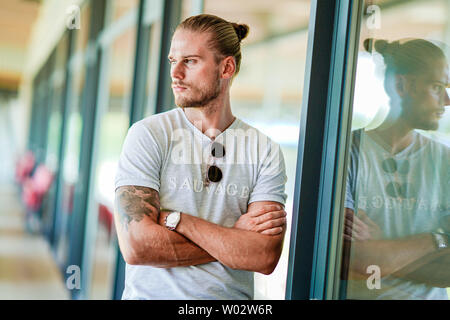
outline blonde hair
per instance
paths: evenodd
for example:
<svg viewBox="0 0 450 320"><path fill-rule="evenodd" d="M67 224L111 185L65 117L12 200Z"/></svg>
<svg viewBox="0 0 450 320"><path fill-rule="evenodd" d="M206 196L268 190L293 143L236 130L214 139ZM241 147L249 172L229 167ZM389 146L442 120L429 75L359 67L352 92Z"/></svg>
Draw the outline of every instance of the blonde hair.
<svg viewBox="0 0 450 320"><path fill-rule="evenodd" d="M217 16L209 14L202 14L194 16L188 18L178 25L177 30L180 29L188 30L196 32L205 32L210 33L211 37L209 43L209 48L216 51L216 61L218 62L223 58L229 56L233 56L236 63L235 77L238 74L242 57L241 50L241 42L248 34L249 30L249 26L245 24L239 24L227 21Z"/></svg>

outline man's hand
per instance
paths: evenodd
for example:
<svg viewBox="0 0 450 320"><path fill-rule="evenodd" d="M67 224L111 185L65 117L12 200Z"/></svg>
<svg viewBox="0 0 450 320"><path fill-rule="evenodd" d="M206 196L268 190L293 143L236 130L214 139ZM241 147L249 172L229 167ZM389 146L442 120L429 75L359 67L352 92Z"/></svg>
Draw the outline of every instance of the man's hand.
<svg viewBox="0 0 450 320"><path fill-rule="evenodd" d="M356 240L361 241L382 239L382 232L379 226L375 222L371 220L363 210L358 210L358 216L354 214L353 210L345 207L345 227L344 238L347 240Z"/></svg>
<svg viewBox="0 0 450 320"><path fill-rule="evenodd" d="M223 227L200 218L184 213L181 215L181 219L176 229L176 233L183 235L203 249L219 262L230 268L258 272L265 274L269 274L273 272L277 264L281 254L286 227L282 222L285 214L284 212L273 213L264 217L261 216L269 212L283 211L283 207L277 202L271 201L256 201L249 204L246 215L245 213L239 218L234 227ZM273 235L267 234L270 229L281 228L283 232ZM277 221L276 224L281 224L281 227L270 227L271 216ZM251 231L248 229L266 231L265 234L258 232Z"/></svg>
<svg viewBox="0 0 450 320"><path fill-rule="evenodd" d="M266 205L256 210L251 210L241 216L236 222L234 227L238 229L256 232L267 235L275 235L279 234L283 232L283 228L286 223L286 213L282 205Z"/></svg>
<svg viewBox="0 0 450 320"><path fill-rule="evenodd" d="M165 220L168 215L172 212L174 211L169 211L161 209L160 213L158 217L158 224L161 226L166 227L165 224Z"/></svg>
<svg viewBox="0 0 450 320"><path fill-rule="evenodd" d="M276 235L282 233L286 222L286 213L284 210L282 205L265 205L265 206L256 210L252 210L240 216L240 217L236 222L233 227L238 229L256 232L267 235ZM167 216L172 211L161 210L158 220L158 224L165 227L165 220Z"/></svg>

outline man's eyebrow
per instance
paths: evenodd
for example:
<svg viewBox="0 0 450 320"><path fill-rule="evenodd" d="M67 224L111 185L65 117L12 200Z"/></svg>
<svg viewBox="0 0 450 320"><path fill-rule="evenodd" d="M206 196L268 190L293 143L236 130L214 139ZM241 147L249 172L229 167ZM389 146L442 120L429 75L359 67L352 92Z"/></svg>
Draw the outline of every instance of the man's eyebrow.
<svg viewBox="0 0 450 320"><path fill-rule="evenodd" d="M183 59L196 57L197 58L201 58L201 56L199 55L193 54L189 54L191 55L182 56L181 58ZM174 58L170 55L168 57L169 60Z"/></svg>
<svg viewBox="0 0 450 320"><path fill-rule="evenodd" d="M437 80L432 80L431 83L436 83L446 87L449 87L450 85L450 83L445 82L447 81Z"/></svg>

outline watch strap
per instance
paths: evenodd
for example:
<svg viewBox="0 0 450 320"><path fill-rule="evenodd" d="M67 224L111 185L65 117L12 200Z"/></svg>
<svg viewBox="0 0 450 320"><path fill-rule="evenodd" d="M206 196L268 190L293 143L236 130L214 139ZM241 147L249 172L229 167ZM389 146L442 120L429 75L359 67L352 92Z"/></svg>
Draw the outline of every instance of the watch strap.
<svg viewBox="0 0 450 320"><path fill-rule="evenodd" d="M439 250L449 248L449 241L450 243L449 237L446 233L438 232L433 232L432 235L437 249Z"/></svg>

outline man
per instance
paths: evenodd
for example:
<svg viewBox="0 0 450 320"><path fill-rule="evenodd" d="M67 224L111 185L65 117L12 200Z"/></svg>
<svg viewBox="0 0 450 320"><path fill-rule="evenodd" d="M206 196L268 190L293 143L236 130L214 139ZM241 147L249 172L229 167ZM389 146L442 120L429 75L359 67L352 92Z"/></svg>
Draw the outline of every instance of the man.
<svg viewBox="0 0 450 320"><path fill-rule="evenodd" d="M349 263L349 277L347 297L357 299L448 299L445 287L450 286L450 269L448 264L450 255L449 227L450 217L450 167L450 149L445 145L430 139L416 130L437 130L438 123L450 101L446 88L450 82L448 65L442 50L430 42L418 38L390 43L381 39L374 42L374 49L383 56L385 64L385 88L390 100L390 111L386 119L378 128L366 132L359 130L354 132L347 186L346 211L346 239L351 247ZM366 282L375 269L380 271L381 280L378 284Z"/></svg>
<svg viewBox="0 0 450 320"><path fill-rule="evenodd" d="M130 129L124 144L116 180L116 227L121 251L127 263L123 299L253 299L253 272L271 274L280 258L286 222L284 185L286 181L284 162L280 148L268 138L232 115L229 92L232 80L239 70L241 57L240 42L248 34L248 26L228 22L216 16L203 14L189 18L180 24L173 35L169 56L173 91L178 108L164 113L151 116L134 124Z"/></svg>

